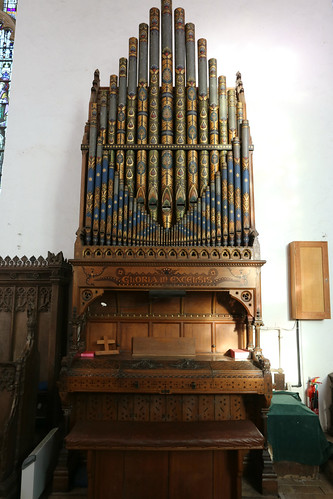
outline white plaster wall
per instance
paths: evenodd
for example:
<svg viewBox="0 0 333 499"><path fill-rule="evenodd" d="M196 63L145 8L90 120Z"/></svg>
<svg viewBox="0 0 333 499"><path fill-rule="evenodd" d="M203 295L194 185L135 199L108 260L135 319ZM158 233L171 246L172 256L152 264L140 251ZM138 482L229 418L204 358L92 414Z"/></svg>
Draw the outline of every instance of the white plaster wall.
<svg viewBox="0 0 333 499"><path fill-rule="evenodd" d="M228 85L233 86L236 72L240 69L244 85L252 136L255 148L254 157L256 224L260 237L262 259L268 260L262 271L263 315L267 332L263 331L263 343L268 352L275 343L278 328L281 334L281 364L291 385L297 383L294 322L289 320L287 276L287 244L294 240L329 240L330 268L333 269L333 223L331 202L333 148L332 133L333 100L331 91L333 76L333 9L331 0L204 0L183 0L172 7L183 6L186 11L186 21L195 22L197 38L206 37L208 41L208 56L218 59L218 74L226 74ZM16 35L13 77L2 190L0 194L0 256L37 256L62 250L66 258L71 258L78 224L81 158L80 147L87 114L92 77L95 68L100 68L102 85L108 85L109 75L118 72L118 57L127 56L129 36L137 36L139 22L148 22L149 8L155 5L151 0L131 1L98 0L32 0L19 3ZM333 333L331 320L319 321L305 321L301 322L302 364L302 387L294 388L303 396L307 377L320 376L323 383L320 388L321 420L325 429L330 423L328 407L331 403L326 374L332 372ZM274 366L279 362L276 354L272 353Z"/></svg>

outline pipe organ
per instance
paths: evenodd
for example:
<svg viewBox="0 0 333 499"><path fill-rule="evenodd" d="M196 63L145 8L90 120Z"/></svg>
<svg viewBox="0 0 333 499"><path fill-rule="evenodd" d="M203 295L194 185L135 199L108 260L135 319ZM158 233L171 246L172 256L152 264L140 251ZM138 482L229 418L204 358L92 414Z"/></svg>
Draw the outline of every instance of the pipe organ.
<svg viewBox="0 0 333 499"><path fill-rule="evenodd" d="M86 451L88 467L88 497L120 497L157 497L185 497L173 470L192 470L193 482L186 482L191 498L241 497L241 479L244 457L252 448L260 462L262 491L274 492L276 484L263 443L253 434L258 428L265 437L265 419L273 391L269 363L263 356L260 347L261 305L260 275L262 264L255 226L251 137L241 76L237 72L235 85L229 88L215 58L207 59L207 41L203 38L196 40L194 23L186 22L183 8L172 9L171 0L162 0L161 9L151 8L148 24L140 23L137 37L129 37L128 58L120 57L118 75L111 74L108 86L101 86L99 72L95 70L82 146L82 171L80 221L73 261L73 313L68 355L63 361L59 387L67 422L67 449ZM118 468L120 462L130 465L132 479L121 471L120 483L113 489L107 481L110 466ZM153 487L155 471L140 479L140 474L154 468L158 456L161 465L158 472L166 490ZM200 487L193 476L204 476L200 454L206 462L221 463L206 471ZM236 361L227 354L238 349L248 350L249 359ZM184 452L184 436L193 423L194 442L188 443L190 450ZM141 444L129 444L134 421ZM208 448L204 435L212 431L215 436ZM161 439L152 443L149 427ZM146 463L143 470L137 471L137 465L143 459ZM184 453L178 463L179 446ZM104 427L105 439L97 434Z"/></svg>
<svg viewBox="0 0 333 499"><path fill-rule="evenodd" d="M85 192L82 202L82 241L85 246L167 246L194 246L250 248L255 234L252 180L252 149L241 76L238 72L235 87L227 88L225 76L217 76L217 60L212 58L207 61L207 39L195 40L195 27L193 23L185 23L185 11L178 7L174 12L174 44L172 30L172 11L170 2L163 2L161 13L155 8L150 9L150 24L140 24L138 38L130 37L128 57L119 59L119 75L111 75L109 87L100 87L99 71L95 72L89 107L89 119L82 147L84 162ZM244 253L249 257L252 253L249 249ZM197 46L198 59L194 58Z"/></svg>

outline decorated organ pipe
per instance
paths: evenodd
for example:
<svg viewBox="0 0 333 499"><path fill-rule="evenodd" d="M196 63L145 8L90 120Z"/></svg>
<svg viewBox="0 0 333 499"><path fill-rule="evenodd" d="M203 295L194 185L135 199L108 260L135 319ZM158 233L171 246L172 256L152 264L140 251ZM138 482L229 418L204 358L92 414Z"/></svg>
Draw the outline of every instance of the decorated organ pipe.
<svg viewBox="0 0 333 499"><path fill-rule="evenodd" d="M171 0L162 0L162 68L161 99L161 144L167 146L173 144L173 76L172 31L172 4ZM166 148L161 150L161 198L162 220L164 229L170 229L172 220L174 195L173 197L173 152L171 148Z"/></svg>
<svg viewBox="0 0 333 499"><path fill-rule="evenodd" d="M97 245L99 241L99 228L100 212L101 196L101 192L102 164L103 142L103 132L101 131L100 135L97 140L96 157L95 175L94 192L94 197L93 220L93 244Z"/></svg>
<svg viewBox="0 0 333 499"><path fill-rule="evenodd" d="M178 7L173 13L171 0L162 0L161 9L151 8L149 14L149 24L141 23L138 28L138 37L130 37L128 58L119 57L119 75L111 74L109 87L100 87L99 72L95 71L89 106L89 118L86 129L87 139L83 145L84 177L85 190L82 205L82 238L84 246L189 246L244 247L251 246L255 232L252 175L252 147L243 86L239 72L234 87L227 87L226 76L218 76L216 58L208 58L207 40L201 37L196 43L194 23L185 22L185 11Z"/></svg>
<svg viewBox="0 0 333 499"><path fill-rule="evenodd" d="M215 220L216 222L216 240L217 246L221 246L222 238L222 198L221 173L222 172L218 171L215 176L215 194L216 204L215 202L216 210Z"/></svg>
<svg viewBox="0 0 333 499"><path fill-rule="evenodd" d="M94 197L95 177L95 170L97 146L97 102L95 101L96 95L95 89L93 84L90 105L90 123L89 138L88 161L87 170L86 193L85 220L86 243L91 245L92 233L93 204Z"/></svg>
<svg viewBox="0 0 333 499"><path fill-rule="evenodd" d="M197 96L196 77L195 54L195 27L193 23L187 23L185 27L186 31L186 80L187 114L187 144L193 145L197 145ZM198 197L198 157L197 150L192 148L188 151L187 160L188 197L188 207L189 209L191 204L196 202Z"/></svg>
<svg viewBox="0 0 333 499"><path fill-rule="evenodd" d="M126 105L127 83L127 59L122 57L119 61L119 85L118 98L117 121L117 145L121 145L125 144L126 138ZM118 149L116 159L117 170L119 174L119 178L122 179L124 178L125 165L125 151L122 149Z"/></svg>
<svg viewBox="0 0 333 499"><path fill-rule="evenodd" d="M134 144L136 136L137 101L137 57L138 41L136 37L131 37L129 41L129 53L128 76L128 85L127 106L126 141L127 144ZM128 149L126 152L126 184L130 193L134 194L135 182L135 155L134 150Z"/></svg>
<svg viewBox="0 0 333 499"><path fill-rule="evenodd" d="M143 23L139 27L139 61L138 86L137 135L137 144L143 145L147 144L148 128L148 25ZM137 152L136 175L136 181L137 198L140 204L146 205L147 160L147 152L145 149L141 149Z"/></svg>
<svg viewBox="0 0 333 499"><path fill-rule="evenodd" d="M223 154L222 158L221 169L221 195L222 199L221 201L222 215L221 213L222 221L222 236L223 246L228 246L229 240L229 212L228 189L228 168L226 158Z"/></svg>
<svg viewBox="0 0 333 499"><path fill-rule="evenodd" d="M220 142L223 146L228 144L228 108L227 97L226 80L226 76L219 76L218 81L219 105L219 130ZM222 150L220 154L220 161L222 163L226 156L226 151Z"/></svg>
<svg viewBox="0 0 333 499"><path fill-rule="evenodd" d="M102 165L101 193L100 214L100 223L99 228L100 244L103 245L105 244L106 232L107 207L108 179L108 174L109 156L108 151L105 149L103 150ZM97 245L98 243L98 233L97 235Z"/></svg>
<svg viewBox="0 0 333 499"><path fill-rule="evenodd" d="M184 9L178 8L175 11L175 144L180 145L186 144L186 105L185 82L185 62L186 56L185 33L185 14ZM176 150L175 155L175 199L176 221L181 220L185 213L186 209L186 151L181 148Z"/></svg>
<svg viewBox="0 0 333 499"><path fill-rule="evenodd" d="M208 97L207 74L207 40L202 38L198 40L198 124L199 144L203 145L208 143ZM205 149L199 150L199 176L200 180L199 185L199 189L200 197L203 193L205 188L208 184L209 176L209 152Z"/></svg>
<svg viewBox="0 0 333 499"><path fill-rule="evenodd" d="M218 125L218 108L217 85L217 63L216 59L209 59L209 84L210 88L209 95L209 130L210 144L215 145L219 144ZM213 180L218 169L219 163L219 158L217 149L210 152L210 178Z"/></svg>
<svg viewBox="0 0 333 499"><path fill-rule="evenodd" d="M109 157L108 179L107 202L107 213L106 236L106 245L111 245L112 241L112 236L113 214L114 187L115 163L115 151L111 149Z"/></svg>
<svg viewBox="0 0 333 499"><path fill-rule="evenodd" d="M109 104L108 127L108 145L112 145L116 143L117 118L117 75L110 75L109 99Z"/></svg>
<svg viewBox="0 0 333 499"><path fill-rule="evenodd" d="M150 11L149 44L149 89L148 93L149 97L148 124L148 136L150 145L155 145L159 144L160 129L159 120L159 42L160 20L160 14L158 8L152 8ZM159 194L160 168L159 155L158 150L154 148L148 151L148 190L147 194L148 208L152 221L156 222L158 218Z"/></svg>
<svg viewBox="0 0 333 499"><path fill-rule="evenodd" d="M242 169L242 201L243 223L244 244L247 245L249 244L250 218L249 207L250 209L250 196L249 183L250 179L249 170L249 125L247 120L243 120L241 128L242 140L242 163L241 167Z"/></svg>
<svg viewBox="0 0 333 499"><path fill-rule="evenodd" d="M234 202L235 212L234 216L235 220L235 227L236 245L241 246L242 228L242 222L241 199L241 182L240 151L240 147L239 140L236 136L233 140L233 152L234 174L234 188L233 186L234 194Z"/></svg>

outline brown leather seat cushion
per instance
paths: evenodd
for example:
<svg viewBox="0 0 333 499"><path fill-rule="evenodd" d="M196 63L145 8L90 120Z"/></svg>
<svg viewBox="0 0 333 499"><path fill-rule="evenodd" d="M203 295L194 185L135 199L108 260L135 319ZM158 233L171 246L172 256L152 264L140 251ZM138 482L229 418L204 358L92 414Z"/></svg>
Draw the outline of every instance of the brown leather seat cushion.
<svg viewBox="0 0 333 499"><path fill-rule="evenodd" d="M229 420L227 421L172 422L110 421L78 421L66 438L66 446L70 449L117 449L121 450L150 449L160 450L167 449L251 449L264 448L264 437L253 423L248 420Z"/></svg>

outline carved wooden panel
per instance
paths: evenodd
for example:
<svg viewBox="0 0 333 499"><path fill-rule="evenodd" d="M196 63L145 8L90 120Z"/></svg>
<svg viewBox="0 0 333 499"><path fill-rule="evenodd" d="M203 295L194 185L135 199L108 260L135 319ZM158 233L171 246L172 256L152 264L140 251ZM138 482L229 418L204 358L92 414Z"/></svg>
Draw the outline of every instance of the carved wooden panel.
<svg viewBox="0 0 333 499"><path fill-rule="evenodd" d="M215 419L215 397L204 395L200 395L198 398L198 408L199 420L204 420L211 421Z"/></svg>
<svg viewBox="0 0 333 499"><path fill-rule="evenodd" d="M134 397L129 395L128 396L124 395L118 398L118 412L117 419L121 421L126 421L133 420L134 408Z"/></svg>
<svg viewBox="0 0 333 499"><path fill-rule="evenodd" d="M212 350L212 323L207 323L199 321L195 321L197 322L184 323L184 336L187 337L195 338L196 344L196 352L199 353L203 352L204 353L210 353Z"/></svg>
<svg viewBox="0 0 333 499"><path fill-rule="evenodd" d="M124 322L120 324L118 342L121 351L125 351L132 352L132 339L134 336L139 337L147 337L149 333L149 324L146 322Z"/></svg>
<svg viewBox="0 0 333 499"><path fill-rule="evenodd" d="M73 399L72 420L86 420L99 421L103 420L120 421L197 421L202 420L211 421L216 420L245 419L251 415L251 399L247 399L240 395L172 395L118 394L84 393L86 394L74 394Z"/></svg>
<svg viewBox="0 0 333 499"><path fill-rule="evenodd" d="M207 292L200 292L194 293L188 292L185 299L183 300L184 304L184 314L209 314L214 312L213 306L214 298L214 294Z"/></svg>
<svg viewBox="0 0 333 499"><path fill-rule="evenodd" d="M230 399L231 405L230 404L230 409L231 419L235 420L244 419L246 412L245 408L244 399L241 395L232 395Z"/></svg>
<svg viewBox="0 0 333 499"><path fill-rule="evenodd" d="M150 420L153 421L164 421L166 417L166 397L161 395L152 395L150 398L151 403L150 406Z"/></svg>
<svg viewBox="0 0 333 499"><path fill-rule="evenodd" d="M199 398L194 395L184 395L183 398L183 420L186 421L193 421L198 420L198 399Z"/></svg>
<svg viewBox="0 0 333 499"><path fill-rule="evenodd" d="M37 328L36 339L39 355L39 381L46 383L49 391L49 417L52 425L56 424L55 420L60 412L52 405L58 403L58 398L55 397L56 380L60 367L61 356L65 353L62 349L65 344L63 338L67 330L67 307L68 299L67 290L72 268L63 258L61 253L55 255L50 253L47 257L32 258L21 257L0 259L0 362L10 362L15 361L21 357L27 343L27 311L33 309L36 313Z"/></svg>
<svg viewBox="0 0 333 499"><path fill-rule="evenodd" d="M181 313L182 308L183 298L179 297L174 297L170 297L156 298L152 298L151 305L151 312L158 315L161 314L174 314Z"/></svg>
<svg viewBox="0 0 333 499"><path fill-rule="evenodd" d="M181 324L178 322L164 321L166 322L152 322L152 336L157 337L173 337L173 338L182 336L181 335Z"/></svg>
<svg viewBox="0 0 333 499"><path fill-rule="evenodd" d="M97 340L101 339L105 336L110 339L115 339L122 352L132 352L132 337L171 337L175 338L183 336L196 339L196 353L208 353L215 352L224 354L230 348L238 348L242 347L242 339L245 329L245 324L231 320L233 319L223 321L215 320L209 316L203 320L189 320L184 318L180 321L178 317L171 316L163 320L149 316L146 321L141 318L131 320L120 316L117 320L111 320L107 318L104 320L89 320L87 324L86 335L86 349L95 351L102 349L97 344Z"/></svg>
<svg viewBox="0 0 333 499"><path fill-rule="evenodd" d="M14 306L13 302L14 294L14 287L11 287L5 286L1 288L0 289L0 312L10 312L12 311Z"/></svg>
<svg viewBox="0 0 333 499"><path fill-rule="evenodd" d="M130 313L143 314L149 313L149 304L148 293L138 293L129 291L125 293L120 293L117 295L118 309L119 313L122 314Z"/></svg>
<svg viewBox="0 0 333 499"><path fill-rule="evenodd" d="M73 301L80 316L86 308L91 306L96 296L100 298L108 291L120 292L117 306L120 313L127 313L128 308L135 306L138 313L149 313L149 308L146 296L150 290L189 290L202 293L206 291L215 291L221 293L222 291L237 290L235 294L251 316L261 305L257 303L254 291L259 286L260 268L264 262L256 261L209 262L204 260L189 264L178 263L170 261L161 262L146 260L147 261L126 262L122 263L114 261L110 264L95 261L92 265L83 264L79 261L73 261L76 286L75 285ZM164 306L168 307L172 310L177 310L178 299L170 298ZM242 290L247 292L246 298L251 295L251 301L242 300ZM142 301L137 302L136 291L140 291L142 295ZM152 301L150 307L156 307Z"/></svg>
<svg viewBox="0 0 333 499"><path fill-rule="evenodd" d="M224 322L215 322L215 328L216 334L215 338L216 352L224 354L228 349L233 348L241 348L241 337L245 328L245 324L242 324L241 331L237 331L236 327L236 323L231 323L226 321Z"/></svg>
<svg viewBox="0 0 333 499"><path fill-rule="evenodd" d="M133 413L133 420L138 421L149 421L150 410L149 401L149 396L145 395L136 395L134 396Z"/></svg>
<svg viewBox="0 0 333 499"><path fill-rule="evenodd" d="M183 398L172 395L170 396L165 397L166 405L166 411L164 419L167 421L181 421L182 419L182 399Z"/></svg>
<svg viewBox="0 0 333 499"><path fill-rule="evenodd" d="M5 423L9 413L16 394L15 391L15 365L13 364L0 365L0 394L1 400L0 423L0 428L2 428Z"/></svg>
<svg viewBox="0 0 333 499"><path fill-rule="evenodd" d="M36 343L36 334L37 330L36 319L36 314L29 310L25 325L26 337L24 348L18 359L6 362L0 362L0 493L1 497L16 497L17 493L15 487L19 479L21 470L20 465L33 447L35 423L35 414L38 380L38 355Z"/></svg>
<svg viewBox="0 0 333 499"><path fill-rule="evenodd" d="M101 409L102 417L105 420L116 420L117 418L117 401L114 395L112 394L99 394L101 398L101 402L99 405Z"/></svg>
<svg viewBox="0 0 333 499"><path fill-rule="evenodd" d="M89 304L86 330L82 330L85 349L90 350L101 349L97 345L97 340L105 336L110 339L115 339L120 352L132 352L132 337L189 337L196 339L196 353L224 353L230 348L240 348L247 347L246 327L247 315L241 302L236 299L227 292L191 291L182 296L170 296L166 293L149 295L148 291L116 292L108 290ZM244 296L245 304L248 294L252 296L248 291L246 295L235 290L234 295Z"/></svg>
<svg viewBox="0 0 333 499"><path fill-rule="evenodd" d="M88 419L88 413L87 409L88 399L90 395L89 393L86 397L84 393L80 393L75 395L75 402L73 408L72 416L77 420L84 420Z"/></svg>
<svg viewBox="0 0 333 499"><path fill-rule="evenodd" d="M226 420L231 419L230 406L230 398L232 398L228 395L217 395L215 398L215 419L218 420Z"/></svg>
<svg viewBox="0 0 333 499"><path fill-rule="evenodd" d="M10 309L4 307L4 300L2 303L2 311L0 307L0 329L3 333L1 335L0 361L1 362L6 362L13 358L12 351L12 345L13 337L11 332L12 330L12 314ZM6 293L7 298L9 294L0 289L0 293L3 291L3 297ZM1 302L0 305L1 308Z"/></svg>
<svg viewBox="0 0 333 499"><path fill-rule="evenodd" d="M166 248L162 250L160 247L144 247L146 246L132 247L127 249L123 247L114 246L85 246L83 251L80 244L80 248L75 247L75 258L79 260L86 258L96 262L102 262L107 258L128 261L128 260L137 261L143 261L148 258L163 262L167 259L172 259L185 263L190 262L196 266L199 259L209 260L214 263L217 262L238 261L240 260L245 263L259 256L253 248L248 247L244 248L238 247L207 247L203 248L183 247Z"/></svg>

